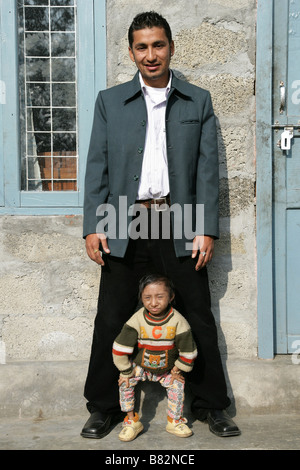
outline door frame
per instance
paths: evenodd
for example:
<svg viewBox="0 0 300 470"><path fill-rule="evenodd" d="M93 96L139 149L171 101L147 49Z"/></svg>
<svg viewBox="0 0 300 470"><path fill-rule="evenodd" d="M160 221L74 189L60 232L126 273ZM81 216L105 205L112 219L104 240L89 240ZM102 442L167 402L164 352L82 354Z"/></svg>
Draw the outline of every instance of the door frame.
<svg viewBox="0 0 300 470"><path fill-rule="evenodd" d="M272 164L272 82L273 76L272 71L273 49L273 0L257 0L257 7L256 88L256 179L257 191L256 195L257 253L257 309L258 331L258 357L271 360L274 356L275 344L275 332L273 292L274 275L273 264L273 215Z"/></svg>

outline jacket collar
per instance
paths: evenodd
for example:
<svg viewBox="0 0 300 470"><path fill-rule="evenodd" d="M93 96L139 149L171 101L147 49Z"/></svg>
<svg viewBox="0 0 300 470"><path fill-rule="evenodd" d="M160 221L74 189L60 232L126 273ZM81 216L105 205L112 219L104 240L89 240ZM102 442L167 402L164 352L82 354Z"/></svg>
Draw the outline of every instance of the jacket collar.
<svg viewBox="0 0 300 470"><path fill-rule="evenodd" d="M138 96L142 94L141 86L139 78L139 70L128 84L129 86L128 88L128 92L125 97L124 101L125 103L133 99ZM171 88L169 96L174 92L178 91L181 95L190 96L188 88L188 84L182 80L178 79L172 70L172 75Z"/></svg>
<svg viewBox="0 0 300 470"><path fill-rule="evenodd" d="M175 91L187 97L191 97L190 88L190 87L189 83L177 78L173 71L172 72L172 77L171 90L170 94L174 91Z"/></svg>

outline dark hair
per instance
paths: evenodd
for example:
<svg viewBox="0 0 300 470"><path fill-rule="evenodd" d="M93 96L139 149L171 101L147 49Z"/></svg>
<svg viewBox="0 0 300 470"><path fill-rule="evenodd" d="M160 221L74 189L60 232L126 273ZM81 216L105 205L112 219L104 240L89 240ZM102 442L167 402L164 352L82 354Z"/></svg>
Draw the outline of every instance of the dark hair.
<svg viewBox="0 0 300 470"><path fill-rule="evenodd" d="M167 277L163 275L159 274L150 274L145 276L140 280L139 285L139 298L141 299L142 294L145 288L149 285L155 283L163 283L168 290L169 292L170 297L171 297L175 295L175 288L173 282Z"/></svg>
<svg viewBox="0 0 300 470"><path fill-rule="evenodd" d="M151 12L146 12L136 15L131 24L128 31L128 36L129 46L132 47L133 41L133 32L139 30L147 28L158 27L164 29L169 42L170 44L172 41L172 35L170 27L168 23L165 18L164 18L159 14L153 11L149 11Z"/></svg>

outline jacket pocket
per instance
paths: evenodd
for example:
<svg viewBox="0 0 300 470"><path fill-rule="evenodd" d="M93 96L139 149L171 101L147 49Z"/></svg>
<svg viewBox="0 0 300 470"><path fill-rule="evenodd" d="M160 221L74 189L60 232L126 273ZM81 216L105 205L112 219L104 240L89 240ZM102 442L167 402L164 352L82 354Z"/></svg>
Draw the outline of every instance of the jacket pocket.
<svg viewBox="0 0 300 470"><path fill-rule="evenodd" d="M201 122L197 119L189 119L191 120L185 119L187 120L181 120L180 123L186 125L194 124L198 124Z"/></svg>

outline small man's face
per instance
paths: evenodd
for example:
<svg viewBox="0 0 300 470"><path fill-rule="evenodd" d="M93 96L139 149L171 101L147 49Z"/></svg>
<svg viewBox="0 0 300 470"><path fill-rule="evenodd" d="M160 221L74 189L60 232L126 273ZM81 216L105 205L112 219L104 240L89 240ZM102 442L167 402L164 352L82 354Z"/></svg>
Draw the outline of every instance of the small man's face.
<svg viewBox="0 0 300 470"><path fill-rule="evenodd" d="M139 30L133 33L133 41L132 48L129 47L129 54L132 61L135 62L141 74L146 85L158 88L166 87L169 80L169 68L171 57L174 53L174 42L169 43L164 28L153 27Z"/></svg>
<svg viewBox="0 0 300 470"><path fill-rule="evenodd" d="M154 316L159 316L165 314L170 304L174 297L174 296L170 297L170 293L165 284L160 282L161 283L154 283L147 285L144 289L142 293L141 299L145 308L148 312Z"/></svg>

